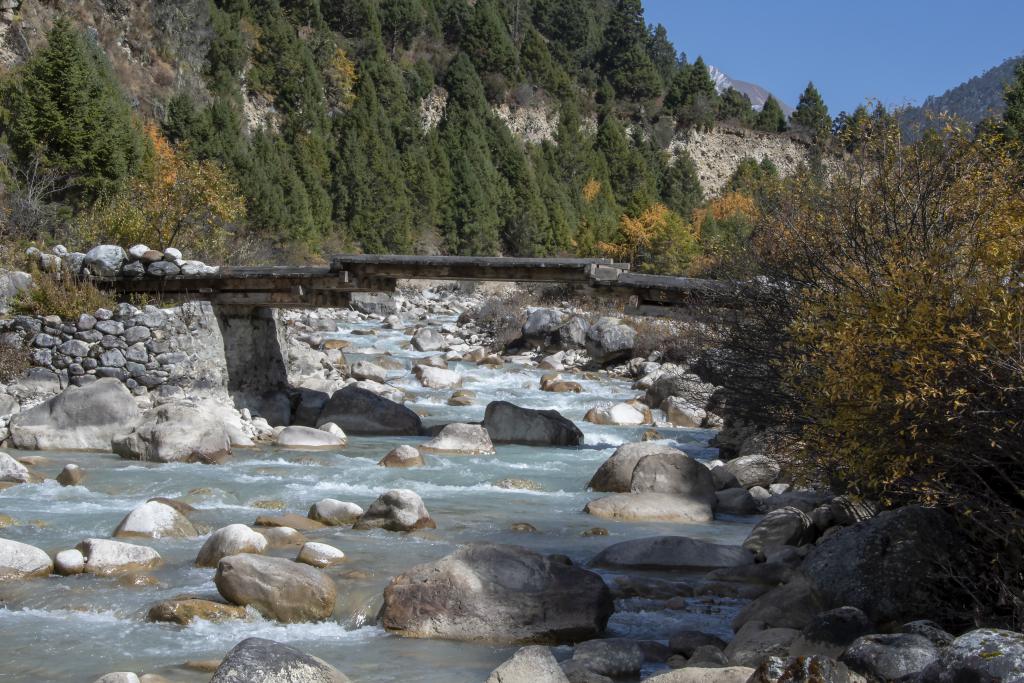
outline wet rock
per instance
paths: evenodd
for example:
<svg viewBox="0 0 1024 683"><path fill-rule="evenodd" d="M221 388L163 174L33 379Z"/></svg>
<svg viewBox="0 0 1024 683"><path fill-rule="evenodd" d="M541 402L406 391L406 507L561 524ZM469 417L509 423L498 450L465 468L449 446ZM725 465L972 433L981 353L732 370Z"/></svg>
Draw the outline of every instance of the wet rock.
<svg viewBox="0 0 1024 683"><path fill-rule="evenodd" d="M323 429L301 426L287 426L276 436L276 443L279 447L304 450L319 449L337 449L346 445L346 439Z"/></svg>
<svg viewBox="0 0 1024 683"><path fill-rule="evenodd" d="M740 487L719 490L716 494L718 504L717 508L717 512L726 514L747 515L757 514L758 510L757 502L750 494L748 490Z"/></svg>
<svg viewBox="0 0 1024 683"><path fill-rule="evenodd" d="M147 612L147 620L153 622L160 622L173 623L185 626L198 619L216 623L232 620L245 619L247 610L243 607L208 600L188 598L168 600L155 605Z"/></svg>
<svg viewBox="0 0 1024 683"><path fill-rule="evenodd" d="M741 666L711 668L691 667L678 669L646 679L643 683L746 683L754 672L753 668Z"/></svg>
<svg viewBox="0 0 1024 683"><path fill-rule="evenodd" d="M756 486L768 487L778 479L781 469L777 462L766 455L744 455L726 463L725 467L735 477L740 487L749 488Z"/></svg>
<svg viewBox="0 0 1024 683"><path fill-rule="evenodd" d="M692 569L711 569L754 564L754 554L738 546L720 545L681 536L658 536L621 542L610 546L597 555L591 562L594 566L642 569L662 569L669 570Z"/></svg>
<svg viewBox="0 0 1024 683"><path fill-rule="evenodd" d="M76 486L81 484L85 478L85 473L83 469L76 464L72 463L65 465L55 480L62 486Z"/></svg>
<svg viewBox="0 0 1024 683"><path fill-rule="evenodd" d="M414 374L423 386L432 389L451 389L461 386L462 382L462 376L454 371L432 367L419 365L414 368Z"/></svg>
<svg viewBox="0 0 1024 683"><path fill-rule="evenodd" d="M43 403L16 415L10 421L10 439L16 448L28 450L110 450L112 440L139 419L139 410L135 400L123 384L115 379L104 378L82 387L72 386Z"/></svg>
<svg viewBox="0 0 1024 683"><path fill-rule="evenodd" d="M213 581L221 595L231 603L242 606L251 606L266 618L288 623L325 620L333 613L336 597L336 590L333 582L327 575L312 567L280 558L249 554L240 554L221 558Z"/></svg>
<svg viewBox="0 0 1024 683"><path fill-rule="evenodd" d="M842 607L817 614L790 647L790 654L796 656L821 655L828 657L837 657L858 638L872 632L873 626L865 614L855 607Z"/></svg>
<svg viewBox="0 0 1024 683"><path fill-rule="evenodd" d="M416 566L391 581L384 593L384 603L379 616L380 624L389 631L400 635L502 643L551 643L574 642L598 636L603 632L613 609L610 591L598 575L580 568L560 563L524 548L493 544L470 544L437 561Z"/></svg>
<svg viewBox="0 0 1024 683"><path fill-rule="evenodd" d="M570 683L613 683L612 679L592 671L581 665L581 664L570 659L561 663L560 667Z"/></svg>
<svg viewBox="0 0 1024 683"><path fill-rule="evenodd" d="M452 423L444 426L434 438L420 446L420 451L429 452L462 455L488 455L496 453L487 430L482 425L459 423Z"/></svg>
<svg viewBox="0 0 1024 683"><path fill-rule="evenodd" d="M487 679L486 683L568 683L568 679L551 653L549 648L542 646L528 646L520 649L508 660L495 669Z"/></svg>
<svg viewBox="0 0 1024 683"><path fill-rule="evenodd" d="M53 564L48 554L40 549L30 545L16 541L0 538L0 581L31 578L48 576L53 571Z"/></svg>
<svg viewBox="0 0 1024 683"><path fill-rule="evenodd" d="M277 548L297 546L300 546L309 540L302 533L295 529L290 527L268 527L259 529L258 533L266 539L269 547Z"/></svg>
<svg viewBox="0 0 1024 683"><path fill-rule="evenodd" d="M613 594L616 599L634 597L638 597L661 600L670 599L676 597L692 597L694 593L693 589L689 584L677 581L632 575L614 577Z"/></svg>
<svg viewBox="0 0 1024 683"><path fill-rule="evenodd" d="M337 669L318 658L304 653L290 646L260 638L249 638L239 643L228 652L214 673L209 683L349 683L349 679Z"/></svg>
<svg viewBox="0 0 1024 683"><path fill-rule="evenodd" d="M346 502L327 498L312 505L307 515L310 519L329 526L337 526L351 524L364 514L364 510L358 505L350 502Z"/></svg>
<svg viewBox="0 0 1024 683"><path fill-rule="evenodd" d="M156 551L149 547L104 539L89 538L79 543L76 549L80 551L85 559L85 573L105 575L152 569L162 564L162 558Z"/></svg>
<svg viewBox="0 0 1024 683"><path fill-rule="evenodd" d="M680 654L688 658L692 657L694 652L700 647L711 646L723 650L726 646L726 642L716 636L699 631L691 630L684 630L675 633L670 637L668 645L670 649L673 653Z"/></svg>
<svg viewBox="0 0 1024 683"><path fill-rule="evenodd" d="M618 447L611 457L602 464L591 479L587 486L594 491L629 493L632 489L632 481L633 473L639 460L648 455L659 454L663 453L672 456L683 453L677 449L661 444L647 442L624 444Z"/></svg>
<svg viewBox="0 0 1024 683"><path fill-rule="evenodd" d="M938 660L927 667L922 677L924 683L1001 682L1009 683L1024 680L1024 634L999 629L983 628L970 631L956 638L949 647L944 650Z"/></svg>
<svg viewBox="0 0 1024 683"><path fill-rule="evenodd" d="M621 426L636 426L644 424L646 421L643 413L628 403L619 403L613 405L593 408L586 413L584 420L595 424Z"/></svg>
<svg viewBox="0 0 1024 683"><path fill-rule="evenodd" d="M470 390L461 389L453 392L447 403L451 406L464 406L473 405L476 393Z"/></svg>
<svg viewBox="0 0 1024 683"><path fill-rule="evenodd" d="M593 361L600 365L606 365L615 361L630 358L635 341L637 332L617 318L607 317L602 317L586 331L586 349Z"/></svg>
<svg viewBox="0 0 1024 683"><path fill-rule="evenodd" d="M175 537L190 537L198 535L196 529L187 518L171 506L155 501L149 501L133 509L120 523L113 533L113 537L145 537L152 538Z"/></svg>
<svg viewBox="0 0 1024 683"><path fill-rule="evenodd" d="M644 660L644 652L635 641L624 639L607 639L605 640L589 640L576 645L573 652L572 660L587 669L595 673L612 678L633 678L638 677Z"/></svg>
<svg viewBox="0 0 1024 683"><path fill-rule="evenodd" d="M510 531L521 533L534 533L538 531L536 527L531 524L524 522L513 523L510 527Z"/></svg>
<svg viewBox="0 0 1024 683"><path fill-rule="evenodd" d="M886 681L899 680L920 672L938 659L940 651L926 638L913 634L878 634L863 636L854 641L839 658L850 670L865 676L870 680L879 680Z"/></svg>
<svg viewBox="0 0 1024 683"><path fill-rule="evenodd" d="M638 493L636 494L614 494L591 501L584 507L584 512L601 518L628 521L658 521L684 523L705 523L714 520L713 508L706 502L686 495L663 493Z"/></svg>
<svg viewBox="0 0 1024 683"><path fill-rule="evenodd" d="M384 493L373 502L354 525L353 529L362 530L380 528L392 531L412 531L425 528L436 528L436 523L431 518L420 496L409 489L396 489Z"/></svg>
<svg viewBox="0 0 1024 683"><path fill-rule="evenodd" d="M308 517L304 517L296 514L287 513L280 515L258 515L255 521L255 526L272 527L288 527L294 529L309 531L313 531L324 528L324 524Z"/></svg>
<svg viewBox="0 0 1024 683"><path fill-rule="evenodd" d="M317 425L329 422L337 423L347 434L368 435L419 435L422 430L422 424L419 416L408 408L359 387L347 386L333 394L324 406Z"/></svg>
<svg viewBox="0 0 1024 683"><path fill-rule="evenodd" d="M424 461L419 451L415 447L408 445L401 445L390 451L379 461L378 465L385 467L395 467L399 468L420 467L425 465Z"/></svg>
<svg viewBox="0 0 1024 683"><path fill-rule="evenodd" d="M25 483L32 481L32 477L28 469L21 463L16 460L6 453L0 451L0 482Z"/></svg>
<svg viewBox="0 0 1024 683"><path fill-rule="evenodd" d="M520 407L504 401L497 401L489 403L485 412L484 425L494 443L512 443L525 445L576 446L583 443L583 434L572 422L554 410L534 410Z"/></svg>
<svg viewBox="0 0 1024 683"><path fill-rule="evenodd" d="M784 507L768 513L761 521L757 523L743 543L743 547L757 553L764 553L782 546L798 546L813 539L813 526L809 517L799 510L793 507Z"/></svg>
<svg viewBox="0 0 1024 683"><path fill-rule="evenodd" d="M156 462L194 462L215 463L221 461L232 453L230 438L223 422L211 412L180 404L165 404L147 413L133 432L116 437L111 445L114 452L126 459Z"/></svg>
<svg viewBox="0 0 1024 683"><path fill-rule="evenodd" d="M54 572L59 575L64 576L68 576L80 574L85 571L85 559L82 553L76 549L70 549L58 552L54 559Z"/></svg>
<svg viewBox="0 0 1024 683"><path fill-rule="evenodd" d="M555 380L542 385L541 390L554 393L582 393L583 387L577 382L561 380ZM595 420L587 420L593 422Z"/></svg>
<svg viewBox="0 0 1024 683"><path fill-rule="evenodd" d="M525 490L534 491L540 491L544 489L539 483L529 480L514 478L505 478L494 483L494 487L505 489Z"/></svg>
<svg viewBox="0 0 1024 683"><path fill-rule="evenodd" d="M443 369L449 369L449 364L444 355L438 355L421 359L416 361L414 366L424 366ZM480 353L480 357L483 357L483 349L479 349Z"/></svg>
<svg viewBox="0 0 1024 683"><path fill-rule="evenodd" d="M436 331L430 328L421 328L412 336L411 345L417 350L423 352L447 350L448 346L443 335Z"/></svg>
<svg viewBox="0 0 1024 683"><path fill-rule="evenodd" d="M221 528L212 533L203 544L195 560L195 565L201 567L216 567L221 558L244 553L251 554L262 554L268 546L267 538L243 524L232 524Z"/></svg>
<svg viewBox="0 0 1024 683"><path fill-rule="evenodd" d="M324 543L314 542L307 542L302 546L296 559L297 562L320 568L326 567L341 562L345 559L345 554L339 549Z"/></svg>
<svg viewBox="0 0 1024 683"><path fill-rule="evenodd" d="M349 375L357 380L370 380L385 384L388 374L386 369L374 363L364 360L360 360L352 364L349 368Z"/></svg>

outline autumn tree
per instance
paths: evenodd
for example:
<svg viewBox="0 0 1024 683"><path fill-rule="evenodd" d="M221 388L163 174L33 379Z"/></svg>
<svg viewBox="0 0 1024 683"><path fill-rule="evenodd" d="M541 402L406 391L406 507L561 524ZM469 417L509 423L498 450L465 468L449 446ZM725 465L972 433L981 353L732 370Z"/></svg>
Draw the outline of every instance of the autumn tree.
<svg viewBox="0 0 1024 683"><path fill-rule="evenodd" d="M638 270L663 274L684 274L697 251L697 243L693 228L677 214L661 203L654 203L634 215L624 214L620 220L619 233L615 242L601 242L598 246L605 253L615 258L627 261Z"/></svg>

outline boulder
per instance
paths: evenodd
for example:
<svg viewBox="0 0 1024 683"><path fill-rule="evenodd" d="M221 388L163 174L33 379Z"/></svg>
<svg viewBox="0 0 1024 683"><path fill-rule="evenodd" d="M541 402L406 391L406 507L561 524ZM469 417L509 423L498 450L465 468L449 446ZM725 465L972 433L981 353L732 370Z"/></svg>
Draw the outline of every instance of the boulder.
<svg viewBox="0 0 1024 683"><path fill-rule="evenodd" d="M61 393L38 405L14 416L9 423L10 438L15 448L30 450L92 450L109 451L113 439L139 420L139 408L130 391L118 379L104 378L83 386L70 386Z"/></svg>
<svg viewBox="0 0 1024 683"><path fill-rule="evenodd" d="M748 489L755 486L761 486L766 488L776 481L780 475L781 469L778 463L770 457L763 455L755 454L738 457L726 463L725 467L735 478L740 486Z"/></svg>
<svg viewBox="0 0 1024 683"><path fill-rule="evenodd" d="M116 277L127 260L128 256L122 247L115 245L101 245L94 247L85 254L83 265L92 275L102 277Z"/></svg>
<svg viewBox="0 0 1024 683"><path fill-rule="evenodd" d="M823 655L829 657L837 657L858 638L872 632L873 626L863 611L853 607L842 607L817 614L790 647L790 654L796 656Z"/></svg>
<svg viewBox="0 0 1024 683"><path fill-rule="evenodd" d="M458 373L450 370L422 365L417 365L414 369L414 373L417 378L424 387L432 389L452 389L461 386L462 382L462 376Z"/></svg>
<svg viewBox="0 0 1024 683"><path fill-rule="evenodd" d="M328 544L316 542L307 542L302 546L296 559L297 562L320 568L326 567L344 560L345 556L344 552Z"/></svg>
<svg viewBox="0 0 1024 683"><path fill-rule="evenodd" d="M419 451L415 447L408 445L401 445L390 451L379 461L378 465L385 467L407 468L424 466L424 461Z"/></svg>
<svg viewBox="0 0 1024 683"><path fill-rule="evenodd" d="M88 538L79 543L76 549L80 551L85 559L84 573L106 575L152 569L162 564L162 558L156 551L149 547L105 539Z"/></svg>
<svg viewBox="0 0 1024 683"><path fill-rule="evenodd" d="M788 582L771 589L744 607L732 620L731 625L736 632L749 623L759 624L766 627L775 627L801 630L808 627L818 614L828 608L803 574L795 573Z"/></svg>
<svg viewBox="0 0 1024 683"><path fill-rule="evenodd" d="M313 504L309 509L308 518L329 526L338 526L354 523L365 511L357 504L327 498Z"/></svg>
<svg viewBox="0 0 1024 683"><path fill-rule="evenodd" d="M751 495L748 490L741 487L722 489L716 492L717 505L716 509L718 513L741 515L752 515L758 513L758 506L756 501Z"/></svg>
<svg viewBox="0 0 1024 683"><path fill-rule="evenodd" d="M460 455L489 455L494 454L495 450L487 430L483 426L476 424L452 423L444 426L434 438L419 447L419 451Z"/></svg>
<svg viewBox="0 0 1024 683"><path fill-rule="evenodd" d="M484 425L494 443L509 443L540 446L577 446L583 444L583 434L572 421L553 410L536 410L520 407L504 401L496 401L488 404L484 418Z"/></svg>
<svg viewBox="0 0 1024 683"><path fill-rule="evenodd" d="M304 450L321 449L337 449L346 445L346 439L323 429L294 425L283 428L276 438L276 443L279 447Z"/></svg>
<svg viewBox="0 0 1024 683"><path fill-rule="evenodd" d="M714 480L709 470L703 465L684 453L673 449L648 454L641 457L633 470L629 490L634 493L667 493L681 495L704 503L713 509L717 502Z"/></svg>
<svg viewBox="0 0 1024 683"><path fill-rule="evenodd" d="M619 403L608 406L595 407L588 411L584 417L585 421L600 425L627 426L636 426L644 424L646 420L642 412L628 403Z"/></svg>
<svg viewBox="0 0 1024 683"><path fill-rule="evenodd" d="M408 408L359 387L347 386L334 393L324 406L317 423L318 425L328 422L336 422L347 434L366 435L419 435L422 430L422 424L419 416Z"/></svg>
<svg viewBox="0 0 1024 683"><path fill-rule="evenodd" d="M320 621L330 617L334 609L336 598L336 589L332 580L318 569L281 558L249 554L238 554L223 558L219 561L214 582L221 595L230 602L242 606L251 606L266 618L286 623Z"/></svg>
<svg viewBox="0 0 1024 683"><path fill-rule="evenodd" d="M661 403L660 408L665 414L667 421L674 426L688 428L699 428L705 425L708 418L708 412L703 408L678 397L670 396Z"/></svg>
<svg viewBox="0 0 1024 683"><path fill-rule="evenodd" d="M675 633L670 637L668 645L669 649L674 653L690 658L697 649L703 647L712 646L719 649L724 649L726 646L726 642L716 636L699 631L689 630L686 630Z"/></svg>
<svg viewBox="0 0 1024 683"><path fill-rule="evenodd" d="M798 637L799 631L789 628L757 628L753 623L747 627L740 629L723 651L731 664L757 668L766 657L787 657L789 645Z"/></svg>
<svg viewBox="0 0 1024 683"><path fill-rule="evenodd" d="M32 481L32 476L27 468L22 464L6 453L0 451L0 482L21 483L26 483Z"/></svg>
<svg viewBox="0 0 1024 683"><path fill-rule="evenodd" d="M879 634L862 636L853 642L839 658L849 669L866 677L870 680L892 681L904 679L923 671L939 658L939 650L927 638L914 634L896 633L898 634Z"/></svg>
<svg viewBox="0 0 1024 683"><path fill-rule="evenodd" d="M448 348L447 342L442 334L430 328L419 328L412 337L411 343L414 349L421 352L438 351L442 351Z"/></svg>
<svg viewBox="0 0 1024 683"><path fill-rule="evenodd" d="M561 380L556 380L542 384L541 390L554 393L582 393L583 387L577 382Z"/></svg>
<svg viewBox="0 0 1024 683"><path fill-rule="evenodd" d="M48 554L39 548L20 542L0 538L0 581L48 576L53 571L53 564Z"/></svg>
<svg viewBox="0 0 1024 683"><path fill-rule="evenodd" d="M983 628L967 632L955 639L942 653L938 660L927 668L921 678L926 683L997 682L1018 683L1024 679L1024 634L992 628Z"/></svg>
<svg viewBox="0 0 1024 683"><path fill-rule="evenodd" d="M684 523L705 523L714 520L713 508L707 502L684 495L664 493L639 493L637 494L614 494L591 501L584 507L584 512L601 518L625 521L654 521Z"/></svg>
<svg viewBox="0 0 1024 683"><path fill-rule="evenodd" d="M962 563L962 541L952 518L940 510L915 506L908 506L883 513L859 524L829 534L813 548L804 561L802 569L826 607L853 606L859 608L875 623L904 622L929 613L948 603L952 589L948 582L946 567Z"/></svg>
<svg viewBox="0 0 1024 683"><path fill-rule="evenodd" d="M617 568L665 570L673 571L678 570L712 569L753 564L754 554L738 546L726 546L681 536L657 536L626 541L614 544L599 553L590 563L595 566Z"/></svg>
<svg viewBox="0 0 1024 683"><path fill-rule="evenodd" d="M670 455L683 453L677 449L661 444L649 442L623 444L616 449L612 456L601 465L591 479L587 486L594 491L626 493L631 491L633 471L640 459L647 455L665 453Z"/></svg>
<svg viewBox="0 0 1024 683"><path fill-rule="evenodd" d="M164 404L147 413L133 432L116 437L112 445L115 453L126 459L156 462L194 462L213 463L221 461L231 453L231 444L229 434L223 422L211 412L183 404Z"/></svg>
<svg viewBox="0 0 1024 683"><path fill-rule="evenodd" d="M357 380L370 380L381 383L385 383L387 378L387 370L377 364L364 360L360 360L349 366L349 375Z"/></svg>
<svg viewBox="0 0 1024 683"><path fill-rule="evenodd" d="M636 641L625 639L595 639L576 644L573 653L572 660L584 668L597 674L611 678L638 678L644 659L644 652Z"/></svg>
<svg viewBox="0 0 1024 683"><path fill-rule="evenodd" d="M934 622L929 620L917 620L901 625L900 632L920 635L928 639L940 649L945 649L953 642L954 638L951 634Z"/></svg>
<svg viewBox="0 0 1024 683"><path fill-rule="evenodd" d="M173 507L157 501L150 501L136 507L122 520L113 533L113 537L145 537L152 538L175 537L192 537L198 535L196 529L186 517Z"/></svg>
<svg viewBox="0 0 1024 683"><path fill-rule="evenodd" d="M218 623L230 620L237 620L246 618L246 611L243 607L207 600L190 598L168 600L155 605L147 612L147 621L173 623L185 626L197 619Z"/></svg>
<svg viewBox="0 0 1024 683"><path fill-rule="evenodd" d="M703 382L696 374L678 371L674 372L663 372L652 382L646 393L644 401L653 408L660 407L664 410L665 401L672 397L679 399L684 403L691 405L698 409L703 410L707 407L716 388L714 385Z"/></svg>
<svg viewBox="0 0 1024 683"><path fill-rule="evenodd" d="M548 647L534 645L521 648L508 660L492 671L485 683L570 683Z"/></svg>
<svg viewBox="0 0 1024 683"><path fill-rule="evenodd" d="M318 658L304 653L288 645L260 638L248 638L235 645L226 655L213 674L210 683L349 683L349 679L337 669Z"/></svg>
<svg viewBox="0 0 1024 683"><path fill-rule="evenodd" d="M255 526L260 527L286 527L300 530L313 531L324 528L326 525L310 518L291 513L287 513L279 515L258 515L255 521Z"/></svg>
<svg viewBox="0 0 1024 683"><path fill-rule="evenodd" d="M864 679L852 674L845 664L823 655L811 655L786 658L770 656L765 658L751 676L748 683L858 683Z"/></svg>
<svg viewBox="0 0 1024 683"><path fill-rule="evenodd" d="M104 675L94 681L93 683L141 683L140 679L134 672L112 672Z"/></svg>
<svg viewBox="0 0 1024 683"><path fill-rule="evenodd" d="M561 312L553 309L538 308L531 311L521 329L522 341L531 348L547 348L554 345L553 335L563 324L565 317Z"/></svg>
<svg viewBox="0 0 1024 683"><path fill-rule="evenodd" d="M250 554L262 554L268 546L267 538L243 524L232 524L221 528L212 533L203 544L195 560L195 565L201 567L215 567L223 557L245 553Z"/></svg>
<svg viewBox="0 0 1024 683"><path fill-rule="evenodd" d="M611 593L599 575L516 546L483 543L465 545L440 560L416 566L392 580L385 590L378 623L387 630L400 635L502 643L535 643L550 644L576 642L602 634L613 609Z"/></svg>
<svg viewBox="0 0 1024 683"><path fill-rule="evenodd" d="M754 672L753 668L741 666L729 666L727 667L706 668L700 667L688 667L674 670L645 679L644 683L746 683Z"/></svg>
<svg viewBox="0 0 1024 683"><path fill-rule="evenodd" d="M814 539L813 524L808 516L795 507L782 507L768 513L762 520L757 523L743 543L743 547L757 553L765 553L783 546L799 546Z"/></svg>
<svg viewBox="0 0 1024 683"><path fill-rule="evenodd" d="M55 479L61 486L76 486L81 484L85 478L85 471L75 463L69 463L63 467L61 471Z"/></svg>
<svg viewBox="0 0 1024 683"><path fill-rule="evenodd" d="M409 489L396 489L384 493L373 502L353 526L354 529L361 530L380 528L392 531L412 531L425 528L436 528L436 523L431 518L420 496Z"/></svg>
<svg viewBox="0 0 1024 683"><path fill-rule="evenodd" d="M68 576L80 574L85 571L85 559L82 553L76 549L69 549L58 552L54 558L54 573L63 576Z"/></svg>
<svg viewBox="0 0 1024 683"><path fill-rule="evenodd" d="M606 365L618 360L627 359L631 356L636 336L635 330L625 324L619 319L611 317L602 317L586 331L586 349L592 360L599 365Z"/></svg>
<svg viewBox="0 0 1024 683"><path fill-rule="evenodd" d="M837 525L848 526L867 520L878 514L879 510L877 504L869 501L859 499L846 495L840 495L831 500L828 505L832 518Z"/></svg>
<svg viewBox="0 0 1024 683"><path fill-rule="evenodd" d="M593 672L573 660L569 659L560 663L560 667L570 683L614 683L611 678Z"/></svg>

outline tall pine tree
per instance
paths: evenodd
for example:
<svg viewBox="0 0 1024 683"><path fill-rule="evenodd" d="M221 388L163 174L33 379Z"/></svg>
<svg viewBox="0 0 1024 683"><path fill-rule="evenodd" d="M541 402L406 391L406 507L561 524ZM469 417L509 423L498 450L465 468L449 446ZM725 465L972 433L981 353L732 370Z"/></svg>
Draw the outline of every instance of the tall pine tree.
<svg viewBox="0 0 1024 683"><path fill-rule="evenodd" d="M791 122L795 129L804 131L816 139L820 139L828 133L831 127L831 119L826 106L820 94L811 81L800 97L798 105L791 118Z"/></svg>
<svg viewBox="0 0 1024 683"><path fill-rule="evenodd" d="M755 120L755 128L768 132L783 132L787 128L785 115L779 103L773 96L769 95L757 116Z"/></svg>
<svg viewBox="0 0 1024 683"><path fill-rule="evenodd" d="M619 97L635 101L652 98L658 95L662 88L661 79L648 52L649 39L640 0L618 0L605 29L601 57L604 74Z"/></svg>

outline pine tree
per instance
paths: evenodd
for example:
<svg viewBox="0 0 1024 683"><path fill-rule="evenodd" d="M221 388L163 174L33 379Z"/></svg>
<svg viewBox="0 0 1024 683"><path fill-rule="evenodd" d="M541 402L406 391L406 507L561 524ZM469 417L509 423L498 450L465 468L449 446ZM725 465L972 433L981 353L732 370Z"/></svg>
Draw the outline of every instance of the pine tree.
<svg viewBox="0 0 1024 683"><path fill-rule="evenodd" d="M768 132L783 132L787 128L785 115L781 107L778 102L774 97L769 95L757 116L755 122L756 129Z"/></svg>
<svg viewBox="0 0 1024 683"><path fill-rule="evenodd" d="M478 0L469 16L469 20L465 27L461 43L462 50L470 56L478 73L500 74L513 80L518 74L518 67L516 57L516 49L495 5L493 0Z"/></svg>
<svg viewBox="0 0 1024 683"><path fill-rule="evenodd" d="M618 0L604 32L601 61L604 73L619 97L636 101L656 97L662 89L661 79L648 53L648 36L640 0Z"/></svg>
<svg viewBox="0 0 1024 683"><path fill-rule="evenodd" d="M59 19L48 34L46 47L36 52L12 78L3 84L3 123L8 141L18 163L23 166L38 158L48 168L68 177L75 188L70 194L69 199L85 201L116 191L124 179L135 171L142 160L145 144L142 132L133 120L130 108L115 79L104 54L89 42L65 19Z"/></svg>
<svg viewBox="0 0 1024 683"><path fill-rule="evenodd" d="M663 83L670 84L679 66L677 51L668 37L666 28L660 22L650 35L648 49L651 60L659 74Z"/></svg>
<svg viewBox="0 0 1024 683"><path fill-rule="evenodd" d="M757 113L752 108L751 101L747 95L730 86L721 96L721 106L718 113L718 119L724 121L733 121L744 126L752 126Z"/></svg>
<svg viewBox="0 0 1024 683"><path fill-rule="evenodd" d="M800 97L798 105L791 118L791 122L794 127L808 133L815 139L819 139L828 134L831 127L831 119L826 106L820 94L811 81Z"/></svg>
<svg viewBox="0 0 1024 683"><path fill-rule="evenodd" d="M670 209L685 218L689 217L693 210L703 202L704 198L696 166L692 158L686 151L682 150L678 154L674 161L666 166L661 176L659 184L659 191L662 202Z"/></svg>
<svg viewBox="0 0 1024 683"><path fill-rule="evenodd" d="M1020 61L1015 68L1015 79L1005 90L1004 97L1006 108L1003 117L1005 137L1024 145L1024 61Z"/></svg>
<svg viewBox="0 0 1024 683"><path fill-rule="evenodd" d="M571 86L568 75L552 58L546 42L540 32L531 26L525 35L520 52L520 61L527 77L533 83L541 86L550 92L563 97L571 94Z"/></svg>
<svg viewBox="0 0 1024 683"><path fill-rule="evenodd" d="M666 109L676 116L678 122L685 127L694 127L700 129L711 129L721 106L721 101L709 71L702 57L698 56L694 63L678 72L666 96L665 103Z"/></svg>

